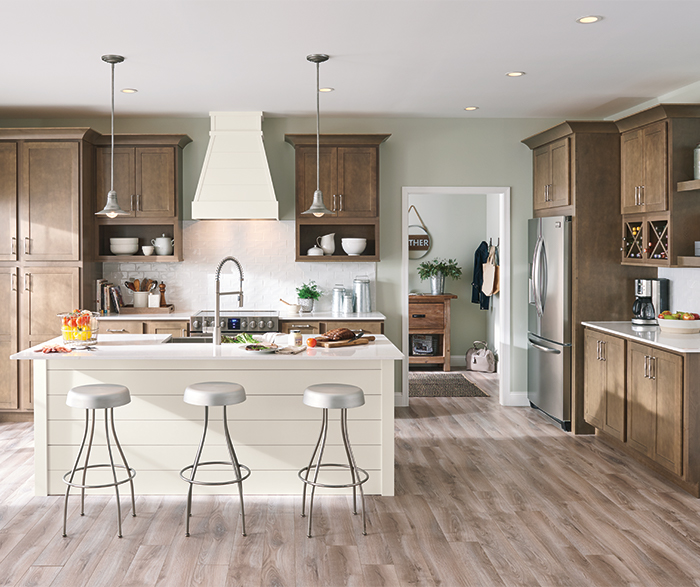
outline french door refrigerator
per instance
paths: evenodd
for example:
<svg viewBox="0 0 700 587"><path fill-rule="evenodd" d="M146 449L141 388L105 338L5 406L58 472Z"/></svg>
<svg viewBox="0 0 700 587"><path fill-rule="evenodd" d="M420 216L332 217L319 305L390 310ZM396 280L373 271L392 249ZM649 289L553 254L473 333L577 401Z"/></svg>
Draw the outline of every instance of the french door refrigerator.
<svg viewBox="0 0 700 587"><path fill-rule="evenodd" d="M529 293L528 316L528 397L531 407L541 410L554 420L565 430L571 430L571 364L572 342L571 305L571 218L563 216L529 219Z"/></svg>

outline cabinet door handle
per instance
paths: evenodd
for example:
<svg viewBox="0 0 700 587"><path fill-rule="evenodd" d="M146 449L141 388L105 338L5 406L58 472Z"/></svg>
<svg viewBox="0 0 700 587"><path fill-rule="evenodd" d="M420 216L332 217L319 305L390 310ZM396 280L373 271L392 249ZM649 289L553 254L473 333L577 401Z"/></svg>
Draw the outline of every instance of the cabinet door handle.
<svg viewBox="0 0 700 587"><path fill-rule="evenodd" d="M339 194L339 207L338 211L341 212L343 211L343 195L341 194Z"/></svg>
<svg viewBox="0 0 700 587"><path fill-rule="evenodd" d="M645 186L643 185L641 186L640 187L640 205L644 205L645 203Z"/></svg>
<svg viewBox="0 0 700 587"><path fill-rule="evenodd" d="M25 273L24 276L24 291L29 292L31 291L31 278L29 273Z"/></svg>
<svg viewBox="0 0 700 587"><path fill-rule="evenodd" d="M607 350L606 343L605 341L601 341L601 360L603 361L607 361Z"/></svg>
<svg viewBox="0 0 700 587"><path fill-rule="evenodd" d="M136 194L136 211L142 211L141 205L141 201L140 199L141 195L140 194Z"/></svg>
<svg viewBox="0 0 700 587"><path fill-rule="evenodd" d="M648 372L649 360L649 356L644 355L644 377L647 378L648 378Z"/></svg>
<svg viewBox="0 0 700 587"><path fill-rule="evenodd" d="M656 380L656 357L650 357L650 375L649 379Z"/></svg>
<svg viewBox="0 0 700 587"><path fill-rule="evenodd" d="M11 291L17 292L17 274L13 272L12 274L11 272Z"/></svg>
<svg viewBox="0 0 700 587"><path fill-rule="evenodd" d="M111 333L125 333L129 332L127 330L122 328L123 329L107 329L106 332Z"/></svg>
<svg viewBox="0 0 700 587"><path fill-rule="evenodd" d="M29 237L25 237L24 242L24 253L28 255L29 253L30 255L30 239Z"/></svg>
<svg viewBox="0 0 700 587"><path fill-rule="evenodd" d="M135 195L133 194L131 194L130 199L130 211L133 212L134 212L134 199Z"/></svg>
<svg viewBox="0 0 700 587"><path fill-rule="evenodd" d="M336 211L337 203L336 205L337 195L335 194L333 194L332 199L332 211L335 212L337 212Z"/></svg>
<svg viewBox="0 0 700 587"><path fill-rule="evenodd" d="M427 316L424 314L412 314L411 318L424 318Z"/></svg>
<svg viewBox="0 0 700 587"><path fill-rule="evenodd" d="M11 253L12 255L16 255L17 253L17 238L13 236L11 239Z"/></svg>
<svg viewBox="0 0 700 587"><path fill-rule="evenodd" d="M601 341L597 341L597 360L601 360Z"/></svg>

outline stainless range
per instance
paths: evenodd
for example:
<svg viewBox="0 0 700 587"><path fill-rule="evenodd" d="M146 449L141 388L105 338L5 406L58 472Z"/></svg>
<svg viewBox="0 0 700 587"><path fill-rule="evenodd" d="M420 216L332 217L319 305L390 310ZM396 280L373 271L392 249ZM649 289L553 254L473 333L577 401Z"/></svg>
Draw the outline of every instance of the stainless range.
<svg viewBox="0 0 700 587"><path fill-rule="evenodd" d="M233 335L245 332L255 333L278 332L278 311L234 310L220 311L220 325L222 334ZM214 329L214 311L200 311L190 317L190 336L212 336Z"/></svg>

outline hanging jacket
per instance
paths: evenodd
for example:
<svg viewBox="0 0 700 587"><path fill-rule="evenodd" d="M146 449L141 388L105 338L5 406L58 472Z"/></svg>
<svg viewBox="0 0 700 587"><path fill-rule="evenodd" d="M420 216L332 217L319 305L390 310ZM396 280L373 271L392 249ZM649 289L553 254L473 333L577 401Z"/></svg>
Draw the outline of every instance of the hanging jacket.
<svg viewBox="0 0 700 587"><path fill-rule="evenodd" d="M489 245L483 240L477 249L476 248L474 259L474 271L472 285L472 303L477 303L480 305L480 309L488 310L489 306L489 297L482 293L483 277L483 264L487 261L489 253Z"/></svg>

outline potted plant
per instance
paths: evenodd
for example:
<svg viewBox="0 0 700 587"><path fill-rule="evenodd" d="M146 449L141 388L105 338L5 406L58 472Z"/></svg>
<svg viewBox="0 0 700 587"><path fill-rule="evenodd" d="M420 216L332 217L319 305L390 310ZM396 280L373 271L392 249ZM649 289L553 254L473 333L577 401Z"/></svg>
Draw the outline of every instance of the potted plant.
<svg viewBox="0 0 700 587"><path fill-rule="evenodd" d="M430 261L425 261L419 264L418 269L418 273L421 280L430 279L431 285L431 293L434 295L440 295L444 293L444 281L446 276L456 280L460 278L462 274L462 270L457 264L456 260L452 259L445 260L437 258Z"/></svg>
<svg viewBox="0 0 700 587"><path fill-rule="evenodd" d="M298 303L301 307L301 312L311 312L313 309L314 301L319 299L322 293L314 281L310 281L297 288L296 289L298 299Z"/></svg>

